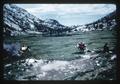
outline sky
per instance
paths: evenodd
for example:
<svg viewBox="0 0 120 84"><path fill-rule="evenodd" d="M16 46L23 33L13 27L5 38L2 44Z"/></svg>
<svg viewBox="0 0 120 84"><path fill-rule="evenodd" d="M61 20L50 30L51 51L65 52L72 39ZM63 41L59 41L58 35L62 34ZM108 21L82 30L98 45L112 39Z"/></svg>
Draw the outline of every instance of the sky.
<svg viewBox="0 0 120 84"><path fill-rule="evenodd" d="M58 21L62 24L67 26L78 25L83 25L89 23L90 23L99 19L116 10L116 5L114 4L15 4L18 6L26 10L30 13L43 20L48 19L54 19Z"/></svg>

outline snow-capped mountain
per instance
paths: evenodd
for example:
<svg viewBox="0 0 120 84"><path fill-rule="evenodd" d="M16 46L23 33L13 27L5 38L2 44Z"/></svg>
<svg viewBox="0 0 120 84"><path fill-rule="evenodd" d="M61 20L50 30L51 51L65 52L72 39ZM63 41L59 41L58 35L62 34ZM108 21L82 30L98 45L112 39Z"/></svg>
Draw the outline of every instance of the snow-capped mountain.
<svg viewBox="0 0 120 84"><path fill-rule="evenodd" d="M115 20L116 12L115 10L114 12L113 12L98 20L94 22L84 25L79 25L75 26L75 25L71 27L75 30L73 31L84 31L82 32L87 31L101 30L110 30L114 29L116 25L117 25Z"/></svg>
<svg viewBox="0 0 120 84"><path fill-rule="evenodd" d="M4 15L3 13L4 17L4 28L5 26L4 30L5 34L12 35L24 34L28 34L35 33L40 34L44 32L48 32L47 33L51 32L51 30L55 30L60 29L63 31L67 29L68 27L61 24L57 21L52 19L45 20L45 21L40 19L29 13L25 10L21 8L16 6L17 5L11 4L5 4L3 9Z"/></svg>

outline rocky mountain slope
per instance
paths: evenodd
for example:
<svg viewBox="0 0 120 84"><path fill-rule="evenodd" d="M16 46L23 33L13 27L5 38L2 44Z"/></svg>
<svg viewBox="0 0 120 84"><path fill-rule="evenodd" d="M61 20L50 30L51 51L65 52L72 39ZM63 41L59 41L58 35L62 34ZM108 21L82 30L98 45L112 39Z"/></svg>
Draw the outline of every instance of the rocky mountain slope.
<svg viewBox="0 0 120 84"><path fill-rule="evenodd" d="M68 27L61 24L57 21L52 19L45 20L45 21L40 19L29 13L25 10L21 8L16 6L17 5L9 4L5 4L3 9L4 15L3 13L4 17L4 28L5 26L4 30L5 34L13 36L16 35L21 34L19 35L24 34L28 34L35 33L40 34L44 32L49 33L51 33L52 32L53 34L53 30L55 30L54 32L59 30L60 29L62 31L68 31L65 29L69 29Z"/></svg>
<svg viewBox="0 0 120 84"><path fill-rule="evenodd" d="M105 29L112 30L114 27L115 29L116 23L115 21L116 11L113 12L102 18L92 23L88 24L86 24L86 28L88 28L90 30L104 30Z"/></svg>
<svg viewBox="0 0 120 84"><path fill-rule="evenodd" d="M113 12L100 19L99 19L96 21L85 25L81 25L73 26L71 27L74 28L74 31L87 31L100 30L111 30L115 28L116 24L115 18L116 16L116 11L113 11Z"/></svg>

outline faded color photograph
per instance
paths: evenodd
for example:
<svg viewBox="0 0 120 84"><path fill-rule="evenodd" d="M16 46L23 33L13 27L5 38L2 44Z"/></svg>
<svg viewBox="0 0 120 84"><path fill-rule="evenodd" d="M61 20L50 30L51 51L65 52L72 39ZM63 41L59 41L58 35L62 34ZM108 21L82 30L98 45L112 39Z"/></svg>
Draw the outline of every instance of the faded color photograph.
<svg viewBox="0 0 120 84"><path fill-rule="evenodd" d="M3 9L3 19L4 23L3 30L4 41L3 46L5 54L4 59L4 79L7 80L116 80L116 58L117 60L116 51L116 19L115 21L116 13L116 4L4 4Z"/></svg>

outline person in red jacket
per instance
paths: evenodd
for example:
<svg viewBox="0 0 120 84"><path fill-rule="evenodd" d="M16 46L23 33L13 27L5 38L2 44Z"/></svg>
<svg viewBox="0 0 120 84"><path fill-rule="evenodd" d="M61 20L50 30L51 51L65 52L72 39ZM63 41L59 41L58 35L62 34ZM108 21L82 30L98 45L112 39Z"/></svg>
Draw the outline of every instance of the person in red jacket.
<svg viewBox="0 0 120 84"><path fill-rule="evenodd" d="M82 42L81 41L78 45L78 49L82 52L84 52L84 51L86 47L84 43Z"/></svg>

